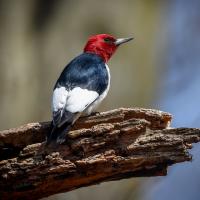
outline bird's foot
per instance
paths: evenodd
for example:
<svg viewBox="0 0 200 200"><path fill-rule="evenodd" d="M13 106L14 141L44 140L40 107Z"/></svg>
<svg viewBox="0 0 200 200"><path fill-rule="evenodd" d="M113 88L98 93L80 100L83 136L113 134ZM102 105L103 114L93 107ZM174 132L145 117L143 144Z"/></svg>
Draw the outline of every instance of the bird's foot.
<svg viewBox="0 0 200 200"><path fill-rule="evenodd" d="M96 116L100 115L100 112L94 112L89 115L91 116Z"/></svg>
<svg viewBox="0 0 200 200"><path fill-rule="evenodd" d="M57 138L56 143L58 144L62 144L67 140L64 138L59 138L61 137Z"/></svg>

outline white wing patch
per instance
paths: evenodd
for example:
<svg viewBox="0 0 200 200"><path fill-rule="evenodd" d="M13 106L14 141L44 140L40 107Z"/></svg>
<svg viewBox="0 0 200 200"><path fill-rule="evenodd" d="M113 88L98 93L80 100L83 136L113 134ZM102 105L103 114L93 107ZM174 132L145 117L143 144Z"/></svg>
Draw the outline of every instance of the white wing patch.
<svg viewBox="0 0 200 200"><path fill-rule="evenodd" d="M56 88L53 93L52 104L52 111L56 112L57 111L60 109L64 108L64 107L66 104L67 97L69 92L64 88L66 87L59 87L61 88Z"/></svg>
<svg viewBox="0 0 200 200"><path fill-rule="evenodd" d="M61 88L56 88L53 93L52 106L52 110L55 112L59 110L64 108L68 111L73 112L71 113L81 112L85 110L85 108L97 99L99 95L97 92L85 89L83 89L79 87L73 88L72 90L68 91L64 88L66 87L59 87Z"/></svg>
<svg viewBox="0 0 200 200"><path fill-rule="evenodd" d="M94 101L96 100L99 95L97 92L85 89L79 88L81 87L77 87L75 88L69 92L66 106L66 110L67 110L73 113L80 112L81 112L89 105Z"/></svg>

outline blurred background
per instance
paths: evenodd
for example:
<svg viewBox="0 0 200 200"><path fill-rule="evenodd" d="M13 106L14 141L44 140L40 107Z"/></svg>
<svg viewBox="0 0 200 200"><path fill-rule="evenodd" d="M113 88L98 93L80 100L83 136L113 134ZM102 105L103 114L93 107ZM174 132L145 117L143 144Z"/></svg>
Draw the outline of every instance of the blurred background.
<svg viewBox="0 0 200 200"><path fill-rule="evenodd" d="M104 0L100 1L94 0L0 0L0 126L1 130L21 125L30 122L51 120L51 114L50 110L52 90L56 80L64 67L71 59L80 54L89 36L94 34L107 33L120 37L135 37L134 41L120 47L109 63L112 76L111 88L108 96L99 110L107 110L120 107L138 107L155 108L172 113L174 117L172 127L199 127L200 115L200 96L200 0L150 0ZM200 200L200 145L195 145L191 153L194 155L191 163L187 162L170 167L168 177L136 178L106 183L69 192L65 194L60 194L49 197L48 200L84 200L88 199L103 200L166 200L170 199L177 200Z"/></svg>

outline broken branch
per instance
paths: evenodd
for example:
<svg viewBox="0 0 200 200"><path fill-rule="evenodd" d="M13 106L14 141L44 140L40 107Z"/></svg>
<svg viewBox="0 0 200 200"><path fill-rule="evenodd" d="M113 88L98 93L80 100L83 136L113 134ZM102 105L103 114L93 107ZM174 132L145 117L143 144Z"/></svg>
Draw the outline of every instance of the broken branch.
<svg viewBox="0 0 200 200"><path fill-rule="evenodd" d="M0 150L1 154L0 169L0 195L5 199L37 199L58 193L70 191L85 186L96 184L104 181L117 180L125 178L144 176L161 176L166 175L168 166L177 163L191 160L191 156L188 152L191 143L200 141L200 130L192 128L169 128L171 117L169 113L148 109L134 108L122 108L87 117L80 118L70 132L66 135L67 139L63 145L52 144L47 147L44 142L46 133L50 130L50 122L36 123L27 124L21 127L0 132Z"/></svg>

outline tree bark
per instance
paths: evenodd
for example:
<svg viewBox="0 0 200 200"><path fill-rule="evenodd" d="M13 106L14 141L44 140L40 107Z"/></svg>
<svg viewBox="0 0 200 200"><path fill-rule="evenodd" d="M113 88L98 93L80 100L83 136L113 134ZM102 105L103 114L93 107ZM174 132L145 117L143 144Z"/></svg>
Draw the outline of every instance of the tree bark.
<svg viewBox="0 0 200 200"><path fill-rule="evenodd" d="M0 131L0 151L1 155L0 168L0 196L4 199L37 199L58 193L70 191L81 187L100 183L105 181L118 180L124 178L147 176L162 176L167 174L167 167L172 164L191 160L191 156L187 150L191 147L191 143L200 141L200 129L190 128L169 128L172 116L168 113L150 109L132 108L122 108L86 117L83 117L79 119L72 129L66 136L66 141L63 145L52 144L48 146L44 142L45 136L50 129L50 122L37 123L33 123L9 130Z"/></svg>

